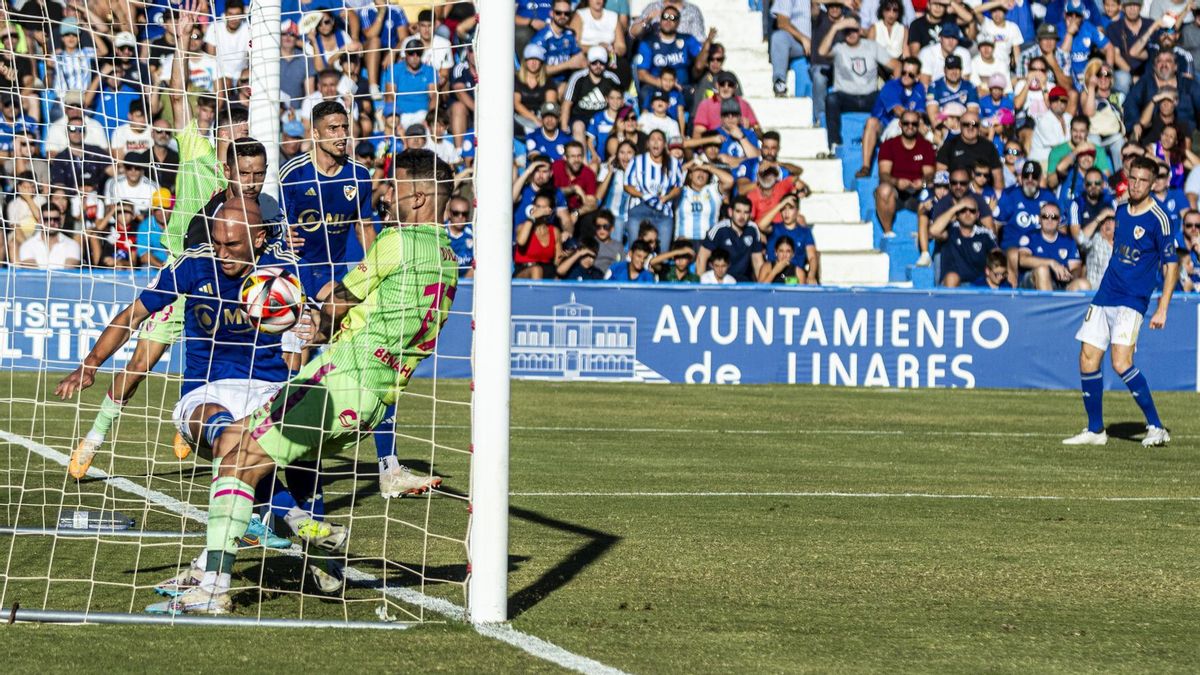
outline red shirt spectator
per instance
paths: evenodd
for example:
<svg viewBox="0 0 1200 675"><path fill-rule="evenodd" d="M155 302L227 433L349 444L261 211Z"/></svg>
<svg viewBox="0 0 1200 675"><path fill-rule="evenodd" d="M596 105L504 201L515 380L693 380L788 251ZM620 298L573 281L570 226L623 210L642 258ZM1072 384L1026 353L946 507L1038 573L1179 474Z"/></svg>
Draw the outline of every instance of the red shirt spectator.
<svg viewBox="0 0 1200 675"><path fill-rule="evenodd" d="M554 185L566 196L568 208L572 211L577 211L586 206L588 211L596 207L597 180L594 171L584 163L583 147L577 142L573 141L568 143L564 151L564 157L557 160L551 165Z"/></svg>
<svg viewBox="0 0 1200 675"><path fill-rule="evenodd" d="M913 149L905 148L903 136L896 136L886 141L881 145L878 158L880 162L891 161L891 174L893 178L920 181L924 179L924 167L934 168L936 163L936 150L930 142L921 136L917 136L913 139L915 143Z"/></svg>
<svg viewBox="0 0 1200 675"><path fill-rule="evenodd" d="M724 77L729 73L723 72L717 76L718 88L718 93L700 103L697 107L693 123L694 131L693 135L697 136L705 130L717 129L721 127L721 104L725 98L734 98L740 103L742 118L742 126L754 129L759 128L759 123L750 105L744 98L736 96L736 80ZM722 99L721 93L728 94Z"/></svg>
<svg viewBox="0 0 1200 675"><path fill-rule="evenodd" d="M754 187L745 194L746 198L751 202L752 208L751 218L756 221L764 214L770 211L788 194L796 190L796 179L793 175L781 180L778 179L779 171L777 167L773 166L759 170L759 179Z"/></svg>

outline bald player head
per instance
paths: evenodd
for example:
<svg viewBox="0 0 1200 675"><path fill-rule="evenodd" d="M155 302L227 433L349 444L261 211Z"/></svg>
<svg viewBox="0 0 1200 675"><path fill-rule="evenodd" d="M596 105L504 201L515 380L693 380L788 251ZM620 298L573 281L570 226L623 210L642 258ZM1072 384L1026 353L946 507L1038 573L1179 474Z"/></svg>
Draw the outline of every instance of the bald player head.
<svg viewBox="0 0 1200 675"><path fill-rule="evenodd" d="M229 277L243 276L252 266L266 241L268 228L263 225L261 211L256 201L243 197L235 197L225 202L213 216L211 228L211 239L215 255L220 264L222 272Z"/></svg>

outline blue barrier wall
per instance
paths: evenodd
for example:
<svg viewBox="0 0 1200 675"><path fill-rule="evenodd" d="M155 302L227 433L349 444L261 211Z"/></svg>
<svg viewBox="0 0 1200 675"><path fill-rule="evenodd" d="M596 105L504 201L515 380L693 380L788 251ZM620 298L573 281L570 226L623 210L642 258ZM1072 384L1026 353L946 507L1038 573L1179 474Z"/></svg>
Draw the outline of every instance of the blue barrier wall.
<svg viewBox="0 0 1200 675"><path fill-rule="evenodd" d="M519 378L708 383L785 383L896 387L988 387L1073 389L1078 386L1078 345L1073 336L1088 306L1088 294L835 289L758 286L712 287L550 283L515 283L513 292L512 371ZM0 367L65 369L74 367L110 319L151 276L20 272L0 276ZM1200 295L1176 296L1164 331L1142 331L1136 362L1156 389L1197 390L1197 327L1200 320ZM462 284L434 359L427 360L419 374L469 378L471 283ZM183 362L177 347L162 370ZM1110 389L1124 386L1109 372L1106 377ZM114 359L119 366L131 351L127 348ZM91 298L85 304L69 298Z"/></svg>

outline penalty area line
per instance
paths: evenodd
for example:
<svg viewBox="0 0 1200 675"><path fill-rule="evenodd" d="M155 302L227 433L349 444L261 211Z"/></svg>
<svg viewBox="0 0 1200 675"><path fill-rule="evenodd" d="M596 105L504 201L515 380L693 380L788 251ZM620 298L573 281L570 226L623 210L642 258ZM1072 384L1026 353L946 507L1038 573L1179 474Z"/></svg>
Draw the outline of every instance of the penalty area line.
<svg viewBox="0 0 1200 675"><path fill-rule="evenodd" d="M622 671L581 655L571 652L548 641L515 629L508 623L496 624L471 624L475 631L484 637L502 642L521 650L537 658L586 675L623 675ZM115 489L132 494L157 504L186 518L207 524L207 512L164 493L147 488L125 478L110 475L94 466L86 472L89 477L100 479ZM403 602L418 606L456 621L468 622L467 614L464 608L444 599L432 597L408 588L382 587L384 593ZM4 430L0 430L0 439L21 447L52 462L65 466L69 464L69 456L46 445ZM345 579L364 585L379 587L383 582L379 578L347 565L344 570ZM297 557L304 555L297 545L279 552Z"/></svg>
<svg viewBox="0 0 1200 675"><path fill-rule="evenodd" d="M1064 438L1066 434L1059 432L981 431L961 430L859 429L849 428L827 428L823 429L805 429L806 433L818 435L869 436L885 436L889 437L904 436L1026 438ZM647 433L679 434L680 428L642 427L606 427L536 426L514 425L509 428L513 431L536 432L618 433ZM744 429L686 429L689 434L748 436L795 435L795 429ZM396 429L432 429L432 424L397 424ZM470 429L469 425L439 424L436 429ZM1173 434L1171 438L1190 439L1194 436Z"/></svg>
<svg viewBox="0 0 1200 675"><path fill-rule="evenodd" d="M641 492L565 491L561 492L545 491L511 492L510 497L540 497L553 498L557 497L620 498L658 498L689 497L710 498L733 497L822 498L891 499L976 500L1114 502L1200 502L1200 496L1085 496L1031 495L949 494L909 492L898 493L876 492L805 491L752 492Z"/></svg>

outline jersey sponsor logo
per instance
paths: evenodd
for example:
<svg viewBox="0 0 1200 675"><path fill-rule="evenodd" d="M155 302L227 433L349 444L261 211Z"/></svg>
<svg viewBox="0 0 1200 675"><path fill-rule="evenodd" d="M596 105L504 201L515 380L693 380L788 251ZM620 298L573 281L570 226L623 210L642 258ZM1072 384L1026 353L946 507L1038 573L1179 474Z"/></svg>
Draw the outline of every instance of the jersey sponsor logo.
<svg viewBox="0 0 1200 675"><path fill-rule="evenodd" d="M343 191L345 198L349 201L353 201L357 192L357 186L353 185L343 185Z"/></svg>
<svg viewBox="0 0 1200 675"><path fill-rule="evenodd" d="M1145 229L1140 226L1135 226L1133 230L1133 234L1135 239L1141 239L1145 233Z"/></svg>
<svg viewBox="0 0 1200 675"><path fill-rule="evenodd" d="M241 309L236 307L227 307L222 310L219 306L215 306L204 302L198 302L192 308L192 312L201 328L210 335L214 335L220 327L232 333L237 334L247 333L254 330Z"/></svg>
<svg viewBox="0 0 1200 675"><path fill-rule="evenodd" d="M340 412L338 418L339 423L343 428L350 429L356 428L359 423L357 413L351 409L346 409Z"/></svg>

